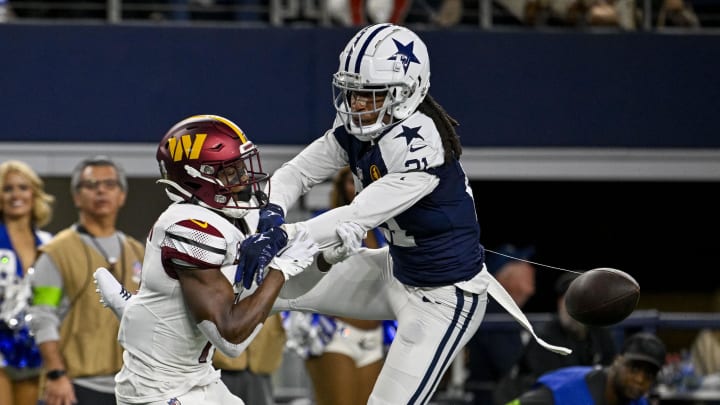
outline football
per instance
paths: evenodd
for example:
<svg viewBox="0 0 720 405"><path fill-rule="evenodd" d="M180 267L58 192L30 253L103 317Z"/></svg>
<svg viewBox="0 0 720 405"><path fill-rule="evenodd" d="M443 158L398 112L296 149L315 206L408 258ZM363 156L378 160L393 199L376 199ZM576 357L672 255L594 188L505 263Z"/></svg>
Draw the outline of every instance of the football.
<svg viewBox="0 0 720 405"><path fill-rule="evenodd" d="M636 280L628 274L620 270L609 268L596 268L583 273L572 281L567 290L564 297L566 309L571 316L578 321L589 326L608 326L620 322L632 313L638 302L640 294L640 287Z"/></svg>

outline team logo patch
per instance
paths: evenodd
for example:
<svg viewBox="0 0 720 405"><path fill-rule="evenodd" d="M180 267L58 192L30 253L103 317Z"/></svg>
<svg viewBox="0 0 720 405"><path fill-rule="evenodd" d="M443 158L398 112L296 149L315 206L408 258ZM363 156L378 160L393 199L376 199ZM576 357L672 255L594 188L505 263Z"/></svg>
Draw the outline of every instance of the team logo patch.
<svg viewBox="0 0 720 405"><path fill-rule="evenodd" d="M393 38L394 43L398 51L387 60L395 60L397 55L400 55L400 59L405 73L408 71L410 63L420 63L415 54L414 53L414 42L412 41L406 45L404 45L400 42Z"/></svg>
<svg viewBox="0 0 720 405"><path fill-rule="evenodd" d="M194 223L199 226L199 227L204 229L208 227L208 223L205 221L201 221L193 219L189 220Z"/></svg>
<svg viewBox="0 0 720 405"><path fill-rule="evenodd" d="M371 179L374 181L378 180L382 175L377 165L372 165L369 170Z"/></svg>
<svg viewBox="0 0 720 405"><path fill-rule="evenodd" d="M185 134L178 139L173 137L168 140L168 149L171 156L175 162L182 160L185 155L187 159L192 160L198 159L204 143L208 134L196 134L194 137L189 134Z"/></svg>
<svg viewBox="0 0 720 405"><path fill-rule="evenodd" d="M222 237L222 233L218 230L211 224L205 221L201 221L194 219L187 219L187 220L178 221L177 225L196 231L202 232L210 235Z"/></svg>

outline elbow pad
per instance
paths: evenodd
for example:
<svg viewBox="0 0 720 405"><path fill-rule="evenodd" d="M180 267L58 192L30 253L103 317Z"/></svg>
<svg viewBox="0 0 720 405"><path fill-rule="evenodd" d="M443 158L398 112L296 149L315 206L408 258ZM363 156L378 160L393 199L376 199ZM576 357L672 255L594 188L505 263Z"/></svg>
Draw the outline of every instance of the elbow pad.
<svg viewBox="0 0 720 405"><path fill-rule="evenodd" d="M215 347L228 357L234 358L240 355L249 345L254 339L259 332L263 325L263 323L258 324L248 338L241 342L236 344L228 341L221 335L215 323L207 320L204 320L196 325L201 331Z"/></svg>

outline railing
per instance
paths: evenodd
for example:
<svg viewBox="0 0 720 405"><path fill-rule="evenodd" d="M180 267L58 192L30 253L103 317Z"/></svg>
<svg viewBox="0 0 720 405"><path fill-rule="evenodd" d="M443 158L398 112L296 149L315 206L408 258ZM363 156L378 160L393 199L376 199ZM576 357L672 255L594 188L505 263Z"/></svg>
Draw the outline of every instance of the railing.
<svg viewBox="0 0 720 405"><path fill-rule="evenodd" d="M260 25L278 26L290 24L299 24L321 26L332 26L333 22L328 10L328 0L198 0L134 1L130 0L42 1L9 0L9 3L14 10L18 21L27 20L50 19L56 20L77 19L114 23L143 21L148 22L233 24L247 26ZM464 1L464 17L459 25L471 25L485 30L510 25L521 25L509 13L492 0ZM430 4L425 0L416 0L408 12L408 24L433 24L433 16L438 13L437 7ZM648 31L656 29L658 10L653 8L653 0L636 0L635 6L640 16L636 29ZM711 1L692 1L700 6L696 8L706 13L701 20L707 21L709 26L717 26L720 21L720 7Z"/></svg>

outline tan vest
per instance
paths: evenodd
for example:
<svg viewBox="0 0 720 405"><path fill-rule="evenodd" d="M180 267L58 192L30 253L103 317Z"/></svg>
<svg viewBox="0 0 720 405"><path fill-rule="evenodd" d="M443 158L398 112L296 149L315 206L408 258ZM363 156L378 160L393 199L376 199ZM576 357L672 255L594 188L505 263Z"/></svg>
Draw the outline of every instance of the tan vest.
<svg viewBox="0 0 720 405"><path fill-rule="evenodd" d="M262 328L258 334L245 351L239 356L235 358L229 358L216 349L213 359L213 363L216 368L226 370L244 370L248 368L256 374L270 374L277 370L281 364L283 352L286 340L285 331L281 323L281 318L280 314L276 314L266 319Z"/></svg>
<svg viewBox="0 0 720 405"><path fill-rule="evenodd" d="M117 340L119 322L111 310L102 306L96 293L92 275L97 267L108 265L106 259L94 248L85 244L75 229L65 229L59 233L47 244L39 249L50 256L60 272L63 282L63 294L71 300L69 312L63 320L60 329L60 349L70 378L116 374L122 367L122 349ZM122 257L116 265L113 274L133 294L138 288L138 284L133 281L133 274L141 269L145 247L132 237L125 236L122 246Z"/></svg>

